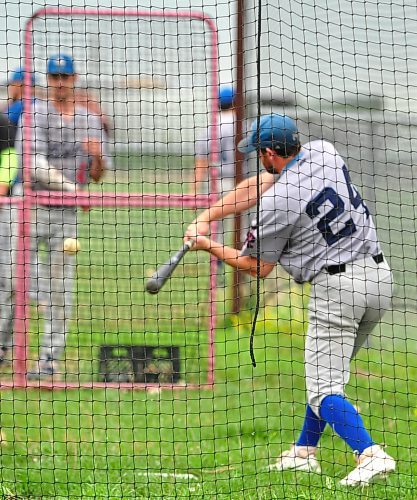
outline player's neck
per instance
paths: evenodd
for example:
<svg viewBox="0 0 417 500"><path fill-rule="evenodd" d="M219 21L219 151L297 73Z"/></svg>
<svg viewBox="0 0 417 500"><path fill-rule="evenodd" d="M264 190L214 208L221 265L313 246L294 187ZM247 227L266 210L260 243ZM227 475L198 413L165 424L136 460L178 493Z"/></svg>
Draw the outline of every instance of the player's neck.
<svg viewBox="0 0 417 500"><path fill-rule="evenodd" d="M274 161L274 169L277 174L281 174L287 167L288 164L292 162L295 157L295 155L292 156L287 158L277 156Z"/></svg>

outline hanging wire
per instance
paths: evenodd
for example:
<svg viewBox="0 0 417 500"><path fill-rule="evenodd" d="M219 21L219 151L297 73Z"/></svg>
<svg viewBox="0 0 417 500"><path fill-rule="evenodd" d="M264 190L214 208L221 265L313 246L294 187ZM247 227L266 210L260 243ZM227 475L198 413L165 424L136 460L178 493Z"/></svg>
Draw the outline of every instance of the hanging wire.
<svg viewBox="0 0 417 500"><path fill-rule="evenodd" d="M257 254L256 295L256 302L251 331L250 340L250 354L253 367L256 367L256 362L254 352L254 338L257 320L259 314L260 304L260 240L259 233L260 211L260 162L259 155L258 153L256 163L257 167L257 171L256 175L257 179L257 192L256 215L256 244ZM260 145L260 130L261 108L261 97L260 93L261 85L261 38L262 18L261 14L262 4L262 0L258 0L257 38L257 140L257 144Z"/></svg>

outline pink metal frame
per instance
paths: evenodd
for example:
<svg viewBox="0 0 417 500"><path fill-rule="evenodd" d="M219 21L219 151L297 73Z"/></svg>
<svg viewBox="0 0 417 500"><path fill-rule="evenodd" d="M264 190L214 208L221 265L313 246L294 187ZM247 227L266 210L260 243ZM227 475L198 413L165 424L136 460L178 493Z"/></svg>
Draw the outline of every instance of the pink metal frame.
<svg viewBox="0 0 417 500"><path fill-rule="evenodd" d="M14 374L12 382L1 381L0 387L32 387L52 389L59 388L94 388L111 387L123 389L139 389L154 388L154 384L88 382L84 383L50 382L29 382L26 377L28 353L27 335L29 324L29 301L28 297L30 270L30 215L31 207L37 204L50 205L100 207L169 207L205 208L216 199L216 177L212 175L211 195L193 195L137 194L120 193L116 194L76 194L32 191L30 179L31 131L31 115L25 112L23 116L23 172L24 194L23 198L12 198L11 202L18 206L19 236L16 262L15 315L14 334L15 338L14 357ZM30 73L32 66L32 35L33 23L36 18L47 16L73 16L138 17L185 18L203 21L210 31L211 43L210 77L213 103L210 115L211 132L215 149L211 153L211 164L218 160L217 139L217 102L218 74L217 31L214 21L203 12L189 11L109 9L59 8L45 8L36 12L27 23L25 33L25 74L24 111L31 102L31 88ZM210 264L210 286L209 295L210 311L208 341L208 371L207 382L203 384L190 384L183 386L172 384L162 384L157 387L167 389L194 388L212 388L214 383L214 364L215 360L214 343L216 316L216 259L212 258Z"/></svg>

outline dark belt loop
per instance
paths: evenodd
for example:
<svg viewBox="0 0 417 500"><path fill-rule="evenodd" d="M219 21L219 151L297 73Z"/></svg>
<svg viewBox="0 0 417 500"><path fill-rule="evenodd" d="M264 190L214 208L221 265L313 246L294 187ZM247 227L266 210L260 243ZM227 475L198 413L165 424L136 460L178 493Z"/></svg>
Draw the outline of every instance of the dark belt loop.
<svg viewBox="0 0 417 500"><path fill-rule="evenodd" d="M346 264L340 264L338 265L333 265L323 268L329 273L327 274L333 275L342 273L346 272ZM384 261L384 257L382 253L372 256L372 258L376 264L380 264Z"/></svg>
<svg viewBox="0 0 417 500"><path fill-rule="evenodd" d="M372 257L376 264L382 263L384 261L384 257L382 253L379 254Z"/></svg>
<svg viewBox="0 0 417 500"><path fill-rule="evenodd" d="M332 265L327 267L326 269L328 273L328 274L333 275L343 273L346 271L346 264L342 264L338 265Z"/></svg>

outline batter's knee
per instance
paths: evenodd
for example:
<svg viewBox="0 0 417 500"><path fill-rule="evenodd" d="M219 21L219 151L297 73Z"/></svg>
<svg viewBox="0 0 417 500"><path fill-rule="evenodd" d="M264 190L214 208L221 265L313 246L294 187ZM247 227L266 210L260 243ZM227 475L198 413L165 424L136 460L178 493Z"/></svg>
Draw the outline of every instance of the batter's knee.
<svg viewBox="0 0 417 500"><path fill-rule="evenodd" d="M323 401L327 396L334 395L339 395L344 397L344 393L343 390L339 390L335 389L336 390L331 390L324 392L320 392L322 393L308 391L307 395L308 403L311 408L316 415L321 418L320 412L320 408Z"/></svg>

